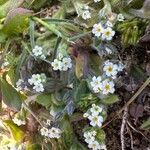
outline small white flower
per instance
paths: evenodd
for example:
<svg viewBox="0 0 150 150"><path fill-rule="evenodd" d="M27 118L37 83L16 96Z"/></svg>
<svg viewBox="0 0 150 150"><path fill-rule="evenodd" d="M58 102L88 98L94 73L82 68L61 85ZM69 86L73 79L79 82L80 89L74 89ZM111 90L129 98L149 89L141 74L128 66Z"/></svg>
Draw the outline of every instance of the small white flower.
<svg viewBox="0 0 150 150"><path fill-rule="evenodd" d="M19 91L23 90L22 86L21 86L24 81L21 79L19 79L16 83L17 90Z"/></svg>
<svg viewBox="0 0 150 150"><path fill-rule="evenodd" d="M51 122L52 121L48 119L46 122L47 123L45 124L50 126Z"/></svg>
<svg viewBox="0 0 150 150"><path fill-rule="evenodd" d="M69 58L63 58L62 61L62 69L63 71L67 71L68 69L72 67L71 59Z"/></svg>
<svg viewBox="0 0 150 150"><path fill-rule="evenodd" d="M89 10L85 10L84 12L83 10L82 17L85 21L86 20L91 18L91 14Z"/></svg>
<svg viewBox="0 0 150 150"><path fill-rule="evenodd" d="M13 120L13 122L19 126L24 125L26 124L25 120L20 119L16 117L15 117L11 120Z"/></svg>
<svg viewBox="0 0 150 150"><path fill-rule="evenodd" d="M59 70L62 68L62 62L57 59L54 59L54 63L53 61L51 64L53 68L53 70L56 70L54 71Z"/></svg>
<svg viewBox="0 0 150 150"><path fill-rule="evenodd" d="M101 24L102 23L97 23L99 24L94 24L92 31L92 32L96 37L100 37L102 34L104 30L104 29Z"/></svg>
<svg viewBox="0 0 150 150"><path fill-rule="evenodd" d="M113 36L115 35L115 31L114 31L109 27L107 27L107 28L103 30L102 39L105 40L112 40Z"/></svg>
<svg viewBox="0 0 150 150"><path fill-rule="evenodd" d="M107 27L113 27L113 24L109 21L106 22Z"/></svg>
<svg viewBox="0 0 150 150"><path fill-rule="evenodd" d="M49 129L48 137L51 138L57 138L57 139L61 137L61 130L59 128L51 127L53 128Z"/></svg>
<svg viewBox="0 0 150 150"><path fill-rule="evenodd" d="M83 10L89 10L89 6L88 5L84 5L83 8Z"/></svg>
<svg viewBox="0 0 150 150"><path fill-rule="evenodd" d="M112 63L113 62L108 62L104 64L106 65L103 67L103 71L105 72L106 76L111 77L114 79L114 77L115 79L118 72L118 66L117 65Z"/></svg>
<svg viewBox="0 0 150 150"><path fill-rule="evenodd" d="M48 136L48 131L50 130L46 129L48 128L42 127L40 130L42 136Z"/></svg>
<svg viewBox="0 0 150 150"><path fill-rule="evenodd" d="M101 82L101 80L102 80L100 76L99 75L96 79L95 75L92 79L92 81L90 83L92 87L94 92L96 93L100 92L100 87L99 86Z"/></svg>
<svg viewBox="0 0 150 150"><path fill-rule="evenodd" d="M43 84L39 83L35 85L34 84L33 89L37 92L43 92L44 91L44 87Z"/></svg>
<svg viewBox="0 0 150 150"><path fill-rule="evenodd" d="M90 143L94 141L95 139L95 138L92 134L91 132L86 132L84 133L85 141L85 142L89 144Z"/></svg>
<svg viewBox="0 0 150 150"><path fill-rule="evenodd" d="M102 0L94 0L94 2L100 2Z"/></svg>
<svg viewBox="0 0 150 150"><path fill-rule="evenodd" d="M123 14L119 13L121 14L118 14L117 19L117 21L121 21L120 22L124 21L125 18L124 18Z"/></svg>
<svg viewBox="0 0 150 150"><path fill-rule="evenodd" d="M34 56L38 57L39 56L43 54L43 50L42 47L36 45L32 51Z"/></svg>
<svg viewBox="0 0 150 150"><path fill-rule="evenodd" d="M46 58L46 57L43 53L40 57L41 59L45 60Z"/></svg>
<svg viewBox="0 0 150 150"><path fill-rule="evenodd" d="M88 113L84 113L83 116L85 118L89 117L89 114Z"/></svg>
<svg viewBox="0 0 150 150"><path fill-rule="evenodd" d="M95 116L100 115L98 114L102 112L102 108L94 104L92 104L92 108L90 110L93 116Z"/></svg>
<svg viewBox="0 0 150 150"><path fill-rule="evenodd" d="M96 126L101 127L104 119L103 118L102 116L89 116L88 118L90 121L90 125L94 126L95 127Z"/></svg>
<svg viewBox="0 0 150 150"><path fill-rule="evenodd" d="M88 147L92 149L93 150L100 150L100 144L96 141L89 143Z"/></svg>
<svg viewBox="0 0 150 150"><path fill-rule="evenodd" d="M106 145L102 144L104 145L100 145L100 149L103 150L107 150Z"/></svg>
<svg viewBox="0 0 150 150"><path fill-rule="evenodd" d="M106 79L107 80L104 80L101 84L102 93L105 95L109 94L110 93L114 93L115 89L114 90L114 85L113 81L110 81Z"/></svg>
<svg viewBox="0 0 150 150"><path fill-rule="evenodd" d="M29 84L32 85L36 85L40 83L41 83L41 78L40 74L33 74L31 78L29 79L28 80Z"/></svg>

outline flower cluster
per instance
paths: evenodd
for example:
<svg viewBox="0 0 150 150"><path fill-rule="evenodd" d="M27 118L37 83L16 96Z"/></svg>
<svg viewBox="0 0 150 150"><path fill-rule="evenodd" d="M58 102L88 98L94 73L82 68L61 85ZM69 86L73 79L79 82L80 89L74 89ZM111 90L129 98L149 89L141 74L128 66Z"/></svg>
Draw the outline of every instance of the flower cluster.
<svg viewBox="0 0 150 150"><path fill-rule="evenodd" d="M93 34L97 37L101 37L102 40L108 40L108 41L112 40L113 36L115 35L115 31L112 30L112 26L113 26L111 22L107 21L105 25L100 24L102 23L94 24L92 31Z"/></svg>
<svg viewBox="0 0 150 150"><path fill-rule="evenodd" d="M104 120L102 116L99 114L102 112L103 108L94 104L92 104L92 108L90 108L85 114L84 112L84 117L87 117L90 121L90 125L94 126L95 127L96 126L101 127Z"/></svg>
<svg viewBox="0 0 150 150"><path fill-rule="evenodd" d="M84 133L85 141L87 144L88 142L88 147L92 149L93 150L106 150L106 147L103 143L102 145L96 140L96 136L97 132L95 131L88 131Z"/></svg>
<svg viewBox="0 0 150 150"><path fill-rule="evenodd" d="M100 76L96 77L95 76L91 79L93 80L90 82L92 88L95 94L96 93L100 93L101 92L105 95L109 94L110 93L114 93L115 89L114 88L114 82L107 79L106 79L102 81L102 78Z"/></svg>
<svg viewBox="0 0 150 150"><path fill-rule="evenodd" d="M72 65L71 60L72 62L71 58L67 57L64 57L61 53L57 56L59 57L55 59L54 60L51 64L53 68L53 70L58 71L56 70L63 71L67 71L70 67L71 69Z"/></svg>
<svg viewBox="0 0 150 150"><path fill-rule="evenodd" d="M106 76L108 77L112 77L110 78L115 79L117 75L118 72L122 71L124 67L122 63L116 64L113 63L108 60L104 63L103 71L104 71Z"/></svg>
<svg viewBox="0 0 150 150"><path fill-rule="evenodd" d="M53 127L49 129L45 127L42 127L40 131L42 136L44 136L50 138L57 138L57 139L61 137L61 130L58 128Z"/></svg>
<svg viewBox="0 0 150 150"><path fill-rule="evenodd" d="M91 14L89 10L89 8L86 4L83 8L82 17L85 21L86 20L91 18Z"/></svg>
<svg viewBox="0 0 150 150"><path fill-rule="evenodd" d="M43 48L39 46L36 45L32 51L33 55L36 57L40 57L42 59L46 59L46 57L44 53L43 52Z"/></svg>
<svg viewBox="0 0 150 150"><path fill-rule="evenodd" d="M26 121L22 118L21 117L19 118L16 114L15 116L12 120L13 122L19 126L27 124L26 123Z"/></svg>
<svg viewBox="0 0 150 150"><path fill-rule="evenodd" d="M31 78L29 79L28 80L29 84L32 85L33 85L33 89L37 92L43 92L44 90L43 82L44 84L46 81L46 75L43 73L39 74L33 74Z"/></svg>

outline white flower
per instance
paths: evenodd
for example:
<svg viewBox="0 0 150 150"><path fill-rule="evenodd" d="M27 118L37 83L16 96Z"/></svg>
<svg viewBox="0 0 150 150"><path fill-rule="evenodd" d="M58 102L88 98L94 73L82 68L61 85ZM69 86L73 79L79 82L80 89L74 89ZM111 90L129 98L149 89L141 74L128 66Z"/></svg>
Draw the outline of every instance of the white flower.
<svg viewBox="0 0 150 150"><path fill-rule="evenodd" d="M102 0L94 0L94 2L100 2Z"/></svg>
<svg viewBox="0 0 150 150"><path fill-rule="evenodd" d="M106 145L102 144L101 146L100 144L100 149L103 150L107 150Z"/></svg>
<svg viewBox="0 0 150 150"><path fill-rule="evenodd" d="M117 21L121 21L120 22L124 21L125 18L124 18L123 14L119 13L121 14L118 14L117 19Z"/></svg>
<svg viewBox="0 0 150 150"><path fill-rule="evenodd" d="M83 5L83 10L89 10L89 6L87 5Z"/></svg>
<svg viewBox="0 0 150 150"><path fill-rule="evenodd" d="M21 79L19 79L16 83L17 90L19 91L23 90L22 86L21 86L24 81Z"/></svg>
<svg viewBox="0 0 150 150"><path fill-rule="evenodd" d="M109 21L106 22L107 27L113 27L113 24Z"/></svg>
<svg viewBox="0 0 150 150"><path fill-rule="evenodd" d="M97 23L99 24L94 24L92 31L92 32L96 37L100 37L102 34L104 30L104 29L101 24L102 23Z"/></svg>
<svg viewBox="0 0 150 150"><path fill-rule="evenodd" d="M48 136L48 134L49 130L47 128L43 127L40 129L40 131L42 136Z"/></svg>
<svg viewBox="0 0 150 150"><path fill-rule="evenodd" d="M46 122L47 123L45 124L50 126L51 122L52 121L48 119Z"/></svg>
<svg viewBox="0 0 150 150"><path fill-rule="evenodd" d="M86 20L91 18L91 14L89 10L85 10L84 12L83 10L82 17L85 21Z"/></svg>
<svg viewBox="0 0 150 150"><path fill-rule="evenodd" d="M100 150L100 144L96 141L89 143L88 147L92 149L93 150Z"/></svg>
<svg viewBox="0 0 150 150"><path fill-rule="evenodd" d="M43 84L39 83L35 85L34 84L33 89L37 92L43 92L44 91L44 87Z"/></svg>
<svg viewBox="0 0 150 150"><path fill-rule="evenodd" d="M112 40L113 36L115 35L115 31L114 31L109 27L107 27L107 28L103 30L102 39L105 40Z"/></svg>
<svg viewBox="0 0 150 150"><path fill-rule="evenodd" d="M54 63L53 61L51 64L53 68L53 70L67 71L68 69L72 67L72 65L71 60L72 62L71 58L67 57L62 58L64 57L58 57L60 58L58 59L54 59ZM60 59L61 58L61 61Z"/></svg>
<svg viewBox="0 0 150 150"><path fill-rule="evenodd" d="M94 126L95 127L96 126L101 127L104 119L103 118L102 116L89 116L88 118L90 121L90 125Z"/></svg>
<svg viewBox="0 0 150 150"><path fill-rule="evenodd" d="M29 84L32 85L36 85L40 83L41 83L41 78L40 74L33 74L31 78L29 79L28 80Z"/></svg>
<svg viewBox="0 0 150 150"><path fill-rule="evenodd" d="M42 59L46 59L46 57L43 53L40 57Z"/></svg>
<svg viewBox="0 0 150 150"><path fill-rule="evenodd" d="M92 87L94 92L96 93L100 92L100 87L99 86L101 82L101 80L102 80L100 76L99 75L96 79L95 75L92 79L92 81L90 83Z"/></svg>
<svg viewBox="0 0 150 150"><path fill-rule="evenodd" d="M43 54L43 50L42 47L36 45L32 51L34 56L38 57L39 56Z"/></svg>
<svg viewBox="0 0 150 150"><path fill-rule="evenodd" d="M86 118L90 115L88 113L84 113L83 116L85 118Z"/></svg>
<svg viewBox="0 0 150 150"><path fill-rule="evenodd" d="M22 120L16 117L15 117L11 120L13 120L13 122L19 126L24 125L26 124L25 120Z"/></svg>
<svg viewBox="0 0 150 150"><path fill-rule="evenodd" d="M105 95L109 94L110 93L114 93L115 89L114 90L114 85L113 81L109 81L107 78L106 80L104 80L101 84L102 93Z"/></svg>
<svg viewBox="0 0 150 150"><path fill-rule="evenodd" d="M115 79L118 72L118 66L117 65L112 63L113 62L108 62L107 60L107 63L103 63L106 65L103 67L103 71L105 72L106 76L111 77L114 79L114 77Z"/></svg>
<svg viewBox="0 0 150 150"><path fill-rule="evenodd" d="M92 134L91 132L86 132L84 133L85 141L86 143L90 143L94 141L95 139L95 138Z"/></svg>
<svg viewBox="0 0 150 150"><path fill-rule="evenodd" d="M68 69L72 67L71 59L69 58L63 58L62 61L62 69L63 71L67 71Z"/></svg>
<svg viewBox="0 0 150 150"><path fill-rule="evenodd" d="M92 104L92 108L90 110L93 116L95 116L102 112L102 108L94 104Z"/></svg>
<svg viewBox="0 0 150 150"><path fill-rule="evenodd" d="M98 86L101 82L102 80L100 76L97 77L97 79L95 75L92 79L92 81L90 83L92 87Z"/></svg>
<svg viewBox="0 0 150 150"><path fill-rule="evenodd" d="M62 66L62 62L60 60L56 59L53 60L55 61L51 63L51 64L53 68L53 70L57 71L55 70L61 70Z"/></svg>
<svg viewBox="0 0 150 150"><path fill-rule="evenodd" d="M61 137L61 130L59 128L51 127L53 128L49 129L48 136L50 138L57 138L57 139Z"/></svg>

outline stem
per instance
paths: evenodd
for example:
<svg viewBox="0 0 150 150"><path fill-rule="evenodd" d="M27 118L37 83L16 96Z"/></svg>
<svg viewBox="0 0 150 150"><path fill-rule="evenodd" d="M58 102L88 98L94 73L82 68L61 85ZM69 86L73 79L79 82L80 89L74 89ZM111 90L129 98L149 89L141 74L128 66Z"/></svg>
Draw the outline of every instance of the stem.
<svg viewBox="0 0 150 150"><path fill-rule="evenodd" d="M35 119L41 126L42 127L43 127L42 123L40 121L37 117L35 113L31 110L25 102L22 102L23 107L27 110L28 110L28 111Z"/></svg>

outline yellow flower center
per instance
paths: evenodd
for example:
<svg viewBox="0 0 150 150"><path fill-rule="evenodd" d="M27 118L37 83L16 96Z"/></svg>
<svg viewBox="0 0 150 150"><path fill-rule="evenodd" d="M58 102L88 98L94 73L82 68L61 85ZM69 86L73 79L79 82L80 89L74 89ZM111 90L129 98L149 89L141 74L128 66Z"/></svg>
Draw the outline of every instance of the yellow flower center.
<svg viewBox="0 0 150 150"><path fill-rule="evenodd" d="M108 90L110 89L110 87L107 83L107 85L105 85L105 89Z"/></svg>
<svg viewBox="0 0 150 150"><path fill-rule="evenodd" d="M108 31L104 34L107 36L111 35L110 34L110 32Z"/></svg>
<svg viewBox="0 0 150 150"><path fill-rule="evenodd" d="M101 32L101 28L97 28L96 32L97 30L97 32Z"/></svg>
<svg viewBox="0 0 150 150"><path fill-rule="evenodd" d="M112 70L112 67L109 67L108 70L110 72L112 72L113 68Z"/></svg>

